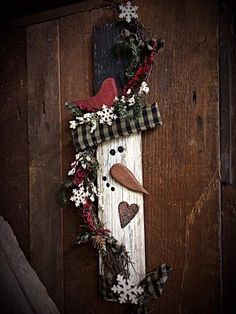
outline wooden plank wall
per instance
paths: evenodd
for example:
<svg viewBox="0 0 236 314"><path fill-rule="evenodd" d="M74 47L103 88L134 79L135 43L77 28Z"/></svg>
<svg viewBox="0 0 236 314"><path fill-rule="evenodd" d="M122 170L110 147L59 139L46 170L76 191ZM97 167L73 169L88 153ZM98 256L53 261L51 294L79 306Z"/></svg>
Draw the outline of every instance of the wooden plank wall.
<svg viewBox="0 0 236 314"><path fill-rule="evenodd" d="M96 312L98 306L97 296L98 298L98 261L91 244L83 245L77 247L73 244L80 229L80 224L83 223L77 210L72 206L64 209L64 262L65 280L64 284L65 294L65 313L78 313L78 307L86 313L92 312ZM76 99L93 93L92 78L92 43L91 39L92 27L93 23L98 23L98 11L93 11L89 13L89 19L87 13L64 18L60 22L61 72L61 98L63 104L68 99ZM73 160L75 151L72 146L70 133L68 129L68 122L70 115L64 107L62 110L62 125L63 173L66 174L68 170L68 166ZM74 300L80 300L78 303ZM92 280L87 278L94 278Z"/></svg>
<svg viewBox="0 0 236 314"><path fill-rule="evenodd" d="M159 57L150 79L151 90L150 99L158 99L163 120L163 127L155 132L143 134L144 185L150 193L151 197L146 198L145 206L147 271L152 270L157 262L164 261L173 266L174 270L166 286L163 297L151 307L155 311L162 313L220 313L220 244L219 240L220 226L220 206L218 166L219 160L219 123L218 80L218 36L217 6L214 1L186 1L182 2L174 1L153 1L143 8L140 15L143 23L153 30L155 35L163 37L165 41L163 53Z"/></svg>
<svg viewBox="0 0 236 314"><path fill-rule="evenodd" d="M1 34L0 41L0 91L1 95L0 118L1 116L0 129L1 144L0 155L1 164L0 171L0 185L1 189L0 206L0 212L13 228L20 244L20 245L27 257L29 257L29 211L28 192L29 188L28 177L28 124L27 95L26 41L26 29L19 29L21 30L11 31Z"/></svg>
<svg viewBox="0 0 236 314"><path fill-rule="evenodd" d="M27 28L27 67L28 89L28 129L29 151L29 189L30 211L30 261L43 282L47 287L49 293L54 299L61 310L63 302L62 284L63 286L62 239L62 219L61 210L56 197L56 193L61 177L61 140L60 125L61 119L59 70L59 26L58 21L52 21L41 24L37 24Z"/></svg>
<svg viewBox="0 0 236 314"><path fill-rule="evenodd" d="M220 60L221 110L221 170L223 182L222 187L222 234L223 256L223 313L231 313L232 309L235 305L236 285L236 273L234 269L236 261L236 179L236 114L235 106L236 102L236 62L236 5L235 1L228 1L227 5L221 0L220 15Z"/></svg>
<svg viewBox="0 0 236 314"><path fill-rule="evenodd" d="M158 101L164 123L163 127L143 135L143 161L144 185L151 194L145 198L145 219L147 271L151 271L159 264L166 262L175 268L166 285L162 298L151 302L149 309L151 313L171 314L176 313L200 313L215 314L220 312L221 304L220 189L218 168L219 164L219 105L218 50L218 7L214 0L169 1L138 0L140 18L155 37L165 39L163 52L158 56L149 82L151 89L148 102ZM76 248L74 242L82 221L78 212L73 207L67 206L62 213L55 199L56 186L66 174L74 154L67 123L70 117L64 106L65 101L93 94L92 61L92 26L113 21L113 11L105 9L91 9L91 1L88 1L89 12L83 4L83 12L59 19L30 26L1 35L1 84L1 134L2 138L1 161L1 185L2 189L1 212L13 228L22 247L62 313L130 313L130 306L105 302L100 299L98 289L98 259L90 243Z"/></svg>

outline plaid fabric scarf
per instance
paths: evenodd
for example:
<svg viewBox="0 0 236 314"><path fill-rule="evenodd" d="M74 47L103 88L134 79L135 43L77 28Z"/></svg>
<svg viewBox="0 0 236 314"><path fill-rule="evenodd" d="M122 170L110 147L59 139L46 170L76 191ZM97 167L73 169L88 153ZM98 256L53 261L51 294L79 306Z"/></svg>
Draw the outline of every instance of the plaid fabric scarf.
<svg viewBox="0 0 236 314"><path fill-rule="evenodd" d="M144 279L141 281L139 285L143 287L145 297L149 297L148 296L152 297L157 298L161 296L164 285L168 278L168 276L172 269L171 267L165 264L162 264L154 271L146 275Z"/></svg>
<svg viewBox="0 0 236 314"><path fill-rule="evenodd" d="M161 296L163 288L165 284L172 269L171 267L165 264L162 264L154 271L146 275L145 277L139 284L144 290L143 294L139 296L138 305L134 307L133 314L142 314L146 313L146 306L149 297L157 298ZM107 278L101 275L101 292L105 300L110 301L118 301L117 296L111 290L111 284Z"/></svg>
<svg viewBox="0 0 236 314"><path fill-rule="evenodd" d="M142 279L138 285L143 288L143 293L139 296L138 300L138 304L134 308L133 314L146 314L146 305L150 297L157 298L161 296L163 288L165 284L172 269L171 267L165 264L161 264L163 265L158 266L156 270L148 274ZM110 288L116 283L116 279L114 279L114 274L108 271L105 275L101 275L100 286L101 293L105 301L118 301L118 296ZM106 244L107 248L111 249L115 255L119 256L123 256L124 262L128 257L125 246L111 236L106 236ZM92 238L93 234L85 233L80 235L77 239L76 243L79 244L88 242ZM105 258L107 251L106 251L104 256L101 258ZM126 274L125 278L129 277L129 274Z"/></svg>
<svg viewBox="0 0 236 314"><path fill-rule="evenodd" d="M99 143L123 136L127 136L130 134L135 133L153 128L157 125L161 125L162 123L157 103L152 105L144 107L140 117L136 120L132 120L121 118L116 119L111 126L104 124L99 124L93 133L89 133L91 128L89 123L81 125L79 125L76 129L72 129L72 135L73 143L77 152L81 151L90 147L96 147Z"/></svg>

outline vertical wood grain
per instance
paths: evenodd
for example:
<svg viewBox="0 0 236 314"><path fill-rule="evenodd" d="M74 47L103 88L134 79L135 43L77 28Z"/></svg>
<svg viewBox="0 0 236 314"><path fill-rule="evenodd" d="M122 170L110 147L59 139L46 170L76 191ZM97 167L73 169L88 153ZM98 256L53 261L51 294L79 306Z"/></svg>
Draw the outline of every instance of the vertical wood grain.
<svg viewBox="0 0 236 314"><path fill-rule="evenodd" d="M215 1L151 1L139 1L139 16L146 27L152 30L152 35L165 40L163 52L159 54L149 82L151 91L149 96L150 102L157 100L163 120L163 127L150 133L143 133L144 186L150 191L150 196L145 198L146 245L147 259L147 271L152 270L157 263L166 262L174 269L166 285L161 299L151 304L150 311L167 314L174 313L219 313L221 296L220 224L219 166L219 120L218 77L218 10Z"/></svg>
<svg viewBox="0 0 236 314"><path fill-rule="evenodd" d="M127 167L134 175L141 184L143 180L142 173L142 144L141 133L137 134L133 134L128 136L103 143L97 147L97 159L100 165L100 169L97 180L99 193L102 195L99 201L99 218L105 223L107 228L112 231L112 235L119 241L124 244L134 267L130 267L130 275L133 281L138 284L144 277L146 273L145 256L144 216L143 199L143 194L131 191L116 182L110 175L110 168L116 163L121 163ZM107 24L94 29L93 43L94 55L94 74L95 92L99 89L103 80L109 77L114 77L121 87L125 84L123 75L125 66L120 60L116 59L112 53L115 42L115 38L120 34L120 28L112 24ZM121 228L118 209L119 203L124 201L130 204L136 204L140 207L137 214L134 218L125 228ZM122 154L117 151L119 146L123 147L124 151ZM100 270L102 274L102 260L100 260ZM110 151L115 149L115 155L111 155ZM107 177L107 181L104 183L103 176ZM110 190L113 187L115 191ZM100 206L102 204L103 208Z"/></svg>
<svg viewBox="0 0 236 314"><path fill-rule="evenodd" d="M65 102L69 99L77 99L92 94L92 44L91 39L92 25L97 17L97 13L93 12L88 16L87 14L65 18L61 19L60 24L61 83L62 129L62 143L63 175L66 177L71 162L73 161L75 152L70 134L68 121L71 119L71 115L64 106ZM74 244L79 232L83 230L79 227L83 222L79 211L72 205L64 207L64 269L65 283L64 287L65 301L65 313L77 314L79 307L85 313L95 312L98 292L97 263L97 259L91 245L82 245L78 247Z"/></svg>
<svg viewBox="0 0 236 314"><path fill-rule="evenodd" d="M235 305L236 285L236 273L234 269L236 261L236 252L235 248L236 244L236 140L236 93L235 89L236 83L236 66L235 62L236 58L236 3L229 0L225 6L225 2L221 1L220 20L220 64L221 104L221 143L224 143L221 147L221 162L223 166L225 174L225 179L222 185L222 235L223 257L223 313L231 313L232 309ZM228 64L225 63L225 51L228 51ZM227 119L224 118L227 113Z"/></svg>
<svg viewBox="0 0 236 314"><path fill-rule="evenodd" d="M0 138L1 143L0 156L0 183L1 189L0 196L0 213L6 219L13 229L21 247L27 257L29 257L29 230L28 177L28 123L27 100L27 85L26 52L26 29L14 30L0 34L0 97L1 101L0 108Z"/></svg>
<svg viewBox="0 0 236 314"><path fill-rule="evenodd" d="M213 1L203 2L195 1L174 2L139 1L139 13L141 20L157 38L164 38L165 42L164 51L157 58L157 63L150 78L151 92L149 98L150 102L158 100L164 124L160 130L143 135L143 151L144 185L151 194L145 201L147 271L154 269L159 263L166 262L173 266L174 270L165 288L162 298L151 304L151 311L163 313L218 313L220 308L220 240L219 236L220 224L219 184L218 173L219 151L218 72L217 7ZM91 49L89 42L91 33L87 31L89 41L84 41L86 30L82 34L78 31L83 26L85 30L96 22L90 14L87 22L85 15L64 19L68 30L64 34L66 67L64 73L68 77L64 89L71 92L64 98L80 98L92 93L90 82L91 68L89 50L85 54L85 49ZM89 275L94 279L96 272L95 264L92 272L91 266L82 274L79 293L80 301L87 312L91 311L92 306L89 301L84 304L83 284ZM92 254L88 247L86 259L88 266ZM92 284L88 278L87 284L92 295L96 292L90 288ZM84 80L76 81L77 73L80 73ZM81 258L86 251L85 247L80 247ZM101 308L92 299L98 313ZM76 282L67 278L72 287ZM69 221L74 221L75 216L70 213L71 217ZM74 60L79 60L76 69ZM70 249L71 259L74 253ZM194 29L194 37L191 30Z"/></svg>
<svg viewBox="0 0 236 314"><path fill-rule="evenodd" d="M130 136L121 138L104 143L98 146L97 151L97 158L100 164L100 172L98 176L98 191L102 194L99 205L103 204L99 208L99 217L102 222L106 223L106 227L111 230L112 234L119 242L124 244L131 260L134 265L129 267L131 279L137 284L143 279L146 273L145 254L144 214L144 209L143 194L131 191L118 183L112 178L109 172L111 167L116 163L120 163L126 166L134 175L141 184L143 180L142 175L142 143L141 134L130 135ZM118 207L120 202L126 202L130 205L135 204L139 205L139 210L136 215L125 228L121 228ZM115 149L116 153L115 156L110 155L109 153L111 149ZM124 148L124 152L120 154L117 149L120 146ZM107 176L107 181L103 182L102 176ZM102 270L102 263L99 268ZM109 183L109 188L105 185ZM114 187L115 191L110 190Z"/></svg>
<svg viewBox="0 0 236 314"><path fill-rule="evenodd" d="M112 20L111 11L94 10L94 11L61 19L60 24L61 83L62 89L61 99L62 107L62 132L63 164L63 175L66 177L69 166L73 160L75 151L72 142L68 126L68 122L71 116L64 107L64 104L68 98L73 100L82 98L86 96L93 95L92 33L93 26ZM84 231L79 225L84 224L79 211L72 206L67 206L64 210L64 266L65 288L65 313L76 314L80 308L83 314L96 313L129 313L129 307L126 305L121 306L115 303L106 302L102 300L99 292L98 263L98 256L91 243L84 244L77 247L73 244L79 232Z"/></svg>
<svg viewBox="0 0 236 314"><path fill-rule="evenodd" d="M59 29L57 20L56 21L30 26L27 33L27 63L28 85L28 108L29 130L29 157L30 161L29 168L30 198L30 261L40 278L47 288L50 295L56 303L59 308L62 308L63 302L63 295L62 286L63 282L62 245L62 217L60 207L56 198L56 192L61 179L61 152L60 129L60 111L59 56Z"/></svg>

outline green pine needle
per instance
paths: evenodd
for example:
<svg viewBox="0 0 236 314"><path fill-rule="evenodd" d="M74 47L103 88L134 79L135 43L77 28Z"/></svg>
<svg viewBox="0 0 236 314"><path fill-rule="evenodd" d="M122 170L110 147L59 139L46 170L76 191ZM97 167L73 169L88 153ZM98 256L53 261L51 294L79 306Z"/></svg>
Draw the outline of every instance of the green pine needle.
<svg viewBox="0 0 236 314"><path fill-rule="evenodd" d="M82 110L81 110L70 100L69 100L65 103L65 107L69 110L71 111L71 113L75 116L79 116L77 117L83 116L83 114Z"/></svg>
<svg viewBox="0 0 236 314"><path fill-rule="evenodd" d="M73 182L71 180L67 179L65 179L60 185L57 193L59 204L60 202L61 206L65 206L68 202L68 195L69 191L73 186Z"/></svg>

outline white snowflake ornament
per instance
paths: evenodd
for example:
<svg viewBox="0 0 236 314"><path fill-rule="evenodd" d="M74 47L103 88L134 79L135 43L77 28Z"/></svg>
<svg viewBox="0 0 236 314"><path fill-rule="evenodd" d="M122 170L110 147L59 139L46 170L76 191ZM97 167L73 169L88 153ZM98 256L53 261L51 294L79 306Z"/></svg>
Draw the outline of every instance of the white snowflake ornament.
<svg viewBox="0 0 236 314"><path fill-rule="evenodd" d="M138 14L135 12L138 10L138 6L132 6L131 2L129 1L125 4L127 5L120 5L119 8L121 12L119 15L119 18L124 19L129 23L131 22L132 18L136 19L138 18Z"/></svg>
<svg viewBox="0 0 236 314"><path fill-rule="evenodd" d="M116 114L114 114L115 107L109 107L109 108L105 105L103 105L101 110L96 113L99 119L99 123L102 124L112 125L113 120L116 120L117 118Z"/></svg>
<svg viewBox="0 0 236 314"><path fill-rule="evenodd" d="M139 295L143 293L144 291L142 287L136 285L132 279L126 279L121 275L120 274L117 276L117 280L118 284L117 285L113 285L111 289L113 292L119 294L119 302L122 303L128 303L137 304Z"/></svg>

